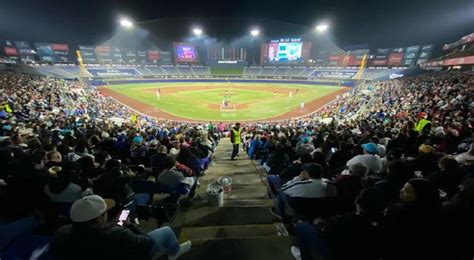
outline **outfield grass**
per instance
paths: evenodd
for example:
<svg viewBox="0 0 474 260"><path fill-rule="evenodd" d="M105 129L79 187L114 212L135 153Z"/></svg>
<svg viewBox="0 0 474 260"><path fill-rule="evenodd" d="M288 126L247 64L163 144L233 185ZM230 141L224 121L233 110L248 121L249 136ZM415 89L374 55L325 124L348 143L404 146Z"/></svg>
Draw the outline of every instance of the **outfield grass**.
<svg viewBox="0 0 474 260"><path fill-rule="evenodd" d="M342 87L317 85L262 83L141 83L139 84L132 84L112 85L107 87L122 94L169 113L180 117L198 120L210 120L214 121L225 120L260 120L269 118L283 114L299 106L301 102L307 103L338 90ZM242 108L232 112L226 110L225 112L218 110L227 90L232 94L230 99L232 104L236 104ZM162 94L159 100L156 97L156 89L160 88L166 93L166 88L173 88L177 89L183 86L190 88L190 90L184 90L169 94ZM276 95L271 91L264 91L264 89L269 87L274 88L284 88L283 93L277 93ZM301 91L297 94L293 91L293 98L288 97L289 90L295 90L297 87ZM245 87L258 88L260 89L245 89Z"/></svg>
<svg viewBox="0 0 474 260"><path fill-rule="evenodd" d="M243 67L241 68L224 68L212 67L211 65L210 71L211 75L243 75Z"/></svg>

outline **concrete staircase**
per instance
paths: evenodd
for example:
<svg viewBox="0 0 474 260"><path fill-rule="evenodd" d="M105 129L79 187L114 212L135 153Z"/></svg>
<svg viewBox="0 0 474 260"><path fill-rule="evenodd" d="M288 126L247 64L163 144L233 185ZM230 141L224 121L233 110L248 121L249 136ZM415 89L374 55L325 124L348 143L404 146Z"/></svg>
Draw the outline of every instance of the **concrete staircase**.
<svg viewBox="0 0 474 260"><path fill-rule="evenodd" d="M256 260L272 259L277 260L289 260L294 259L290 252L290 247L294 244L293 237L289 236L283 224L268 211L273 203L268 198L266 189L264 184L265 174L260 166L252 164L243 151L236 161L231 161L230 156L232 147L228 139L223 139L214 156L215 165L210 167L207 173L201 180L201 184L197 192L197 196L190 208L182 209L171 225L179 234L179 241L192 240L193 248L179 259L222 259L231 260L235 259ZM232 192L225 196L224 207L208 207L207 202L206 189L208 184L214 181L221 176L228 176L232 178Z"/></svg>

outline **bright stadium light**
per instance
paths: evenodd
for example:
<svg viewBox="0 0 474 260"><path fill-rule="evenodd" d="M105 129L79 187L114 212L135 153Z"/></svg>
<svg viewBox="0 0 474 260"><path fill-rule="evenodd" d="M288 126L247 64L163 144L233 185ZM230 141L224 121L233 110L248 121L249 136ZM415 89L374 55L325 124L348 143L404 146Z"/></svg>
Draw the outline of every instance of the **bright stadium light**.
<svg viewBox="0 0 474 260"><path fill-rule="evenodd" d="M321 23L322 24L318 24L316 27L316 31L320 33L324 32L328 29L328 25L325 23Z"/></svg>
<svg viewBox="0 0 474 260"><path fill-rule="evenodd" d="M126 28L131 28L133 26L133 22L130 20L126 18L122 18L120 21L120 25Z"/></svg>
<svg viewBox="0 0 474 260"><path fill-rule="evenodd" d="M250 33L253 37L257 37L260 33L260 31L258 29L254 28L255 29L251 29Z"/></svg>
<svg viewBox="0 0 474 260"><path fill-rule="evenodd" d="M198 36L202 35L203 32L201 28L197 27L196 27L192 30L195 35Z"/></svg>

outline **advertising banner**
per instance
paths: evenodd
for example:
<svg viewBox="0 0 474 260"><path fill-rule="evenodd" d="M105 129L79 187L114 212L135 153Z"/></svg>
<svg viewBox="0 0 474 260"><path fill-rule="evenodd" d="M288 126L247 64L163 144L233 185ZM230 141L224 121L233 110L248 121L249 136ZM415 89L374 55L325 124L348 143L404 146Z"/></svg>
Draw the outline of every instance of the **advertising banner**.
<svg viewBox="0 0 474 260"><path fill-rule="evenodd" d="M352 51L350 51L350 57L349 57L347 66L360 66L360 65L362 61L363 57L369 53L369 49L356 49Z"/></svg>
<svg viewBox="0 0 474 260"><path fill-rule="evenodd" d="M147 52L145 51L137 51L137 61L142 64L147 63Z"/></svg>
<svg viewBox="0 0 474 260"><path fill-rule="evenodd" d="M337 54L333 54L328 56L328 61L339 61L339 55Z"/></svg>
<svg viewBox="0 0 474 260"><path fill-rule="evenodd" d="M112 50L112 61L115 63L123 63L123 56L122 51L121 49L117 47L113 47Z"/></svg>
<svg viewBox="0 0 474 260"><path fill-rule="evenodd" d="M20 60L23 62L30 62L35 60L35 57L36 51L34 51L28 42L22 41L15 41L16 48L19 54Z"/></svg>
<svg viewBox="0 0 474 260"><path fill-rule="evenodd" d="M160 59L160 54L159 50L147 50L147 61L151 63L157 63Z"/></svg>
<svg viewBox="0 0 474 260"><path fill-rule="evenodd" d="M402 63L404 55L402 52L398 52L396 53L390 53L388 59L388 65L391 66L400 66Z"/></svg>
<svg viewBox="0 0 474 260"><path fill-rule="evenodd" d="M99 61L107 63L111 63L113 61L112 57L112 49L110 46L104 45L99 45L101 46L96 46L94 51L95 51L96 56Z"/></svg>
<svg viewBox="0 0 474 260"><path fill-rule="evenodd" d="M406 66L413 67L418 56L419 51L421 46L417 45L415 46L409 46L406 48L403 62L403 66Z"/></svg>
<svg viewBox="0 0 474 260"><path fill-rule="evenodd" d="M79 45L79 50L81 54L83 61L83 63L96 63L98 62L95 54L95 46L87 45Z"/></svg>
<svg viewBox="0 0 474 260"><path fill-rule="evenodd" d="M71 61L70 54L70 49L68 44L62 44L54 43L50 45L52 50L53 50L56 57L56 61L59 62L67 62Z"/></svg>
<svg viewBox="0 0 474 260"><path fill-rule="evenodd" d="M6 56L10 62L17 62L19 58L19 54L17 50L12 41L8 41L8 40L6 41L0 41L0 52L3 52L4 56Z"/></svg>
<svg viewBox="0 0 474 260"><path fill-rule="evenodd" d="M420 64L425 62L430 58L433 47L433 45L431 44L426 44L422 46L419 54L418 59L419 59L423 60L421 62L417 61L417 64Z"/></svg>
<svg viewBox="0 0 474 260"><path fill-rule="evenodd" d="M35 43L35 45L38 57L39 57L40 61L45 62L56 62L56 56L54 51L52 48L51 44L45 43Z"/></svg>
<svg viewBox="0 0 474 260"><path fill-rule="evenodd" d="M125 63L136 63L137 61L137 54L134 50L128 49L122 49L123 53L122 58Z"/></svg>
<svg viewBox="0 0 474 260"><path fill-rule="evenodd" d="M139 76L140 74L133 68L119 68L115 69L105 68L88 68L88 71L94 76Z"/></svg>
<svg viewBox="0 0 474 260"><path fill-rule="evenodd" d="M388 60L373 60L372 64L378 66L386 66L388 64Z"/></svg>
<svg viewBox="0 0 474 260"><path fill-rule="evenodd" d="M159 59L161 63L166 64L171 64L171 54L170 52L160 51L159 54Z"/></svg>

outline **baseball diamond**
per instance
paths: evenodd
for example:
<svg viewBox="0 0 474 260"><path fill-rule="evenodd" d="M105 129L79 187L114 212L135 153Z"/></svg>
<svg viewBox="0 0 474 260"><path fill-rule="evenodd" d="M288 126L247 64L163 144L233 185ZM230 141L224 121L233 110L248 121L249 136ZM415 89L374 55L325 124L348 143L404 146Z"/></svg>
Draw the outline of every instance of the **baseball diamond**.
<svg viewBox="0 0 474 260"><path fill-rule="evenodd" d="M339 95L351 90L351 88L337 86L273 83L211 82L182 82L168 83L140 83L113 85L99 87L105 94L141 113L156 118L189 121L229 121L236 120L243 121L282 120L304 116L313 112ZM222 109L223 100L232 106L232 114ZM302 101L306 104L304 109L299 109L299 105ZM158 100L155 94L159 88L161 96ZM295 89L299 89L297 95ZM291 95L288 93L296 93Z"/></svg>

